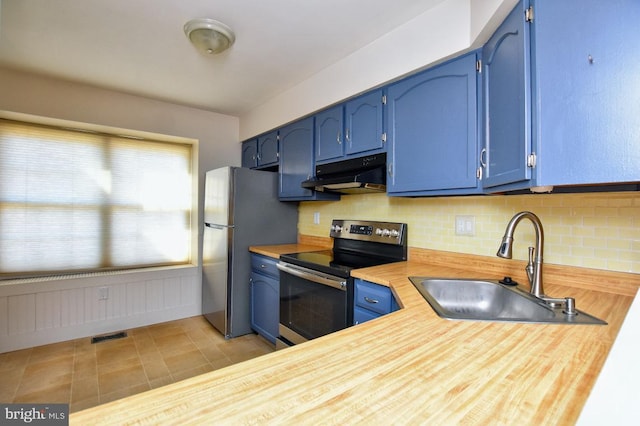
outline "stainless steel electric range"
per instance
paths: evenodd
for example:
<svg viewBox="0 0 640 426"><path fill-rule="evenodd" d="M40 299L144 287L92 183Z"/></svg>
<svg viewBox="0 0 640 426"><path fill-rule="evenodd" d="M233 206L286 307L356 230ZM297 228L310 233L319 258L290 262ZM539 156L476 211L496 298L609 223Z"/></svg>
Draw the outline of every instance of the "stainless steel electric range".
<svg viewBox="0 0 640 426"><path fill-rule="evenodd" d="M351 270L394 262L407 260L407 225L402 223L350 220L333 220L330 231L330 236L333 240L333 249L318 251L287 254L281 255L278 265L280 276L279 337L276 342L276 348L279 349L304 342L348 327L353 325L353 282Z"/></svg>

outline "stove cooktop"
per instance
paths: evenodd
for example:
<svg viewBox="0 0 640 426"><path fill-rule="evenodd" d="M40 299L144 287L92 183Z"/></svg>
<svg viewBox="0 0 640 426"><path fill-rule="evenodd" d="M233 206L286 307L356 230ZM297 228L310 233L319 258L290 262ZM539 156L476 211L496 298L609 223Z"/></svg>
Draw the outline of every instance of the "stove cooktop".
<svg viewBox="0 0 640 426"><path fill-rule="evenodd" d="M319 251L284 254L279 257L282 261L317 271L343 278L349 278L351 270L405 260L407 254L406 231L406 224L386 222L343 220L333 220L330 231L330 236L334 240L333 249Z"/></svg>
<svg viewBox="0 0 640 426"><path fill-rule="evenodd" d="M397 261L396 259L387 259L350 253L334 252L331 250L325 250L321 251L285 254L280 256L280 260L332 275L348 278L352 269L364 268Z"/></svg>

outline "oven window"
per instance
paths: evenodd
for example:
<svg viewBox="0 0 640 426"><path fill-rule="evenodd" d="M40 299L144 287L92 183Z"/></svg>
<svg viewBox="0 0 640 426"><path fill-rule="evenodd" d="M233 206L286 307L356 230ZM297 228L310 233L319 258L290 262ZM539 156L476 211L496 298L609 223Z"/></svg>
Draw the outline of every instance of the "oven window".
<svg viewBox="0 0 640 426"><path fill-rule="evenodd" d="M285 272L280 273L280 323L307 339L312 339L346 328L348 324L348 292L291 275Z"/></svg>

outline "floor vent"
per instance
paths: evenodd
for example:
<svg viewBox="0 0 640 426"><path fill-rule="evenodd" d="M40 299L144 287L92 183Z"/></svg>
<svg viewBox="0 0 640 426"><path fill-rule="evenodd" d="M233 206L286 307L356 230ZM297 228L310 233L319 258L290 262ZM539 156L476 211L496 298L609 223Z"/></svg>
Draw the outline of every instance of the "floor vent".
<svg viewBox="0 0 640 426"><path fill-rule="evenodd" d="M108 340L118 339L127 337L127 333L125 332L119 332L113 334L100 336L96 336L91 339L91 343L93 344Z"/></svg>

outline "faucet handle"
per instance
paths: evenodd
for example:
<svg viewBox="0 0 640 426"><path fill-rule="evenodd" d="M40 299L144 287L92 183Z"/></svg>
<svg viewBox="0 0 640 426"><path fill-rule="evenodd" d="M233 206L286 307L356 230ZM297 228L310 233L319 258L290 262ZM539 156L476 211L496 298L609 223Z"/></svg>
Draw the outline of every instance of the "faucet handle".
<svg viewBox="0 0 640 426"><path fill-rule="evenodd" d="M532 283L533 279L534 267L534 247L529 247L528 250L528 263L525 269L530 283Z"/></svg>

